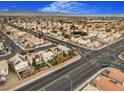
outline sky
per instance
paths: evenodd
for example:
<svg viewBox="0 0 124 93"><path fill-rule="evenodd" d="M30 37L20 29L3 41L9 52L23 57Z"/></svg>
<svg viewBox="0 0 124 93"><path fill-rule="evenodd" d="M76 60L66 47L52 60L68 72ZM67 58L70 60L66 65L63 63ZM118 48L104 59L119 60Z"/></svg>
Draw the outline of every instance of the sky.
<svg viewBox="0 0 124 93"><path fill-rule="evenodd" d="M41 12L50 13L59 13L76 14L124 14L124 1L0 1L0 11L12 11L16 10L29 11Z"/></svg>

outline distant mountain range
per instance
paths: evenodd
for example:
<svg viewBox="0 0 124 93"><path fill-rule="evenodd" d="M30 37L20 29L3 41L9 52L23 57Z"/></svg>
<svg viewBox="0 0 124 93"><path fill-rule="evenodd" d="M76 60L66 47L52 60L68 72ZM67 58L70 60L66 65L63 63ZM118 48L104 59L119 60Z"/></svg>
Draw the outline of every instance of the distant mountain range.
<svg viewBox="0 0 124 93"><path fill-rule="evenodd" d="M85 15L81 14L73 14L59 13L52 13L38 12L27 11L21 10L13 10L11 11L0 11L0 16L46 16L44 15L49 16L81 16L79 17L84 16L113 16L120 17L124 17L124 14L112 14L98 15L89 15L83 14Z"/></svg>

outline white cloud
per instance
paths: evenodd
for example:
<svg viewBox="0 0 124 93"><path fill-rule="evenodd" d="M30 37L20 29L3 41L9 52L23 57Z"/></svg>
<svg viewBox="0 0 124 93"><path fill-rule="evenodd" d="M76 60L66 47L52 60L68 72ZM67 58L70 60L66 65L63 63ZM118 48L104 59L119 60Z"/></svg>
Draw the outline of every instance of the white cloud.
<svg viewBox="0 0 124 93"><path fill-rule="evenodd" d="M9 9L3 9L3 11L9 11Z"/></svg>
<svg viewBox="0 0 124 93"><path fill-rule="evenodd" d="M95 6L92 6L85 3L82 3L74 1L58 1L54 2L43 8L39 8L39 11L42 12L53 12L66 13L70 13L81 14L85 14L94 13L95 11Z"/></svg>

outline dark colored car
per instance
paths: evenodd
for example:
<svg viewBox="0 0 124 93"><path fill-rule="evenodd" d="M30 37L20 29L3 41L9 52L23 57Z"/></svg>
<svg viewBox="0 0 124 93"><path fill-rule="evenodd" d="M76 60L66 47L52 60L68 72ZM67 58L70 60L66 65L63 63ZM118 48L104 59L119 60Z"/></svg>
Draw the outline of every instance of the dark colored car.
<svg viewBox="0 0 124 93"><path fill-rule="evenodd" d="M108 63L104 63L106 64L103 64L100 66L104 67L108 67L112 66Z"/></svg>

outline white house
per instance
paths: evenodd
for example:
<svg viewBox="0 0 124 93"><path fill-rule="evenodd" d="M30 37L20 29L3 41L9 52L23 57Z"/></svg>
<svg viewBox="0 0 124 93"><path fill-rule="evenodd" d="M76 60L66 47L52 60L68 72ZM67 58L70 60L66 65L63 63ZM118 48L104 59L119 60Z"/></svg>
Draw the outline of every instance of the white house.
<svg viewBox="0 0 124 93"><path fill-rule="evenodd" d="M32 65L34 61L35 62L37 66L38 65L43 63L41 55L43 52L44 51L41 51L39 52L25 54L27 55L25 56L31 66Z"/></svg>
<svg viewBox="0 0 124 93"><path fill-rule="evenodd" d="M8 64L6 60L2 60L4 61L0 61L0 75L6 76L7 74L8 76L8 68L9 68Z"/></svg>
<svg viewBox="0 0 124 93"><path fill-rule="evenodd" d="M12 66L17 73L23 72L27 70L30 70L30 67L27 60L26 59L22 57L17 54L17 55L14 56L10 61L11 66Z"/></svg>
<svg viewBox="0 0 124 93"><path fill-rule="evenodd" d="M54 54L50 51L46 52L43 52L41 55L42 58L44 62L47 62L52 60L54 56Z"/></svg>
<svg viewBox="0 0 124 93"><path fill-rule="evenodd" d="M59 44L57 47L59 50L65 52L67 54L69 53L67 52L71 49L67 47Z"/></svg>
<svg viewBox="0 0 124 93"><path fill-rule="evenodd" d="M34 55L34 58L33 58L37 66L38 65L43 63L41 56L42 55Z"/></svg>
<svg viewBox="0 0 124 93"><path fill-rule="evenodd" d="M14 62L14 67L15 71L20 72L24 71L25 70L29 69L29 66L27 61L23 61L19 60Z"/></svg>

